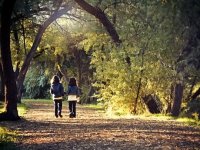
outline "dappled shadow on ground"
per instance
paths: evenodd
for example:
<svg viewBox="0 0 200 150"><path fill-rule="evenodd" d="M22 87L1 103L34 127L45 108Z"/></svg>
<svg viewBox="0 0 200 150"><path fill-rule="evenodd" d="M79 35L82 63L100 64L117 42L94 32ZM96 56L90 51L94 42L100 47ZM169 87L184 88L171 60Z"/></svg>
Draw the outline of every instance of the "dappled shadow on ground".
<svg viewBox="0 0 200 150"><path fill-rule="evenodd" d="M78 105L78 117L75 119L68 118L67 112L67 107L64 109L63 118L55 118L53 115L53 109L52 105L36 105L32 104L30 110L22 121L14 122L7 122L2 125L17 131L19 135L18 140L16 144L18 148L23 150L32 149L42 150L47 149L49 150L54 149L61 149L65 150L70 149L82 150L89 149L93 150L94 149L100 150L107 149L121 150L146 149L183 149L200 149L200 129L181 125L171 121L163 121L132 119L108 119L101 113L92 109L84 108Z"/></svg>

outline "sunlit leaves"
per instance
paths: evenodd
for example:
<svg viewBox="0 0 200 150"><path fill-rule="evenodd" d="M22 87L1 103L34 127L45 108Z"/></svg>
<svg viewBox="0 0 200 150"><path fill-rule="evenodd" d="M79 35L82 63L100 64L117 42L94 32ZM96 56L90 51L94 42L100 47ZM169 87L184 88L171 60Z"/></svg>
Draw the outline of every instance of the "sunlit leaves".
<svg viewBox="0 0 200 150"><path fill-rule="evenodd" d="M96 34L83 43L87 50L92 50L92 54L91 65L96 69L95 78L97 81L95 85L100 88L100 94L105 103L110 105L113 110L122 106L123 104L126 108L126 104L130 103L134 103L136 96L136 92L140 84L142 84L139 95L140 103L144 94L154 94L158 95L162 102L165 103L170 94L171 85L177 77L175 69L175 62L180 50L183 45L184 39L180 37L182 31L178 24L178 13L175 9L176 6L170 7L167 1L139 2L133 2L127 1L127 3L118 3L116 9L117 20L116 25L123 41L123 45L119 47L116 47L109 43L104 43L105 39L101 39L100 34ZM129 56L130 64L127 63L126 58ZM165 12L169 12L167 16ZM130 107L128 111L132 111ZM128 105L131 107L134 105ZM142 79L140 83L138 82ZM125 102L128 100L128 103Z"/></svg>

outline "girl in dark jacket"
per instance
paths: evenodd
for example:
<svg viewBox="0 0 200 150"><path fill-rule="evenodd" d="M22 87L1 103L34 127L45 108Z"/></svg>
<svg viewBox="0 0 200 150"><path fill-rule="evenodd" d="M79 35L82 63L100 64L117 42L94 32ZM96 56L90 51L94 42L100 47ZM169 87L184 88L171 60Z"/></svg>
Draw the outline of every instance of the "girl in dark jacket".
<svg viewBox="0 0 200 150"><path fill-rule="evenodd" d="M68 90L67 93L68 97L69 109L70 114L69 115L70 118L75 118L76 116L76 104L79 99L80 93L79 94L79 89L77 85L76 80L75 78L70 78L68 86Z"/></svg>
<svg viewBox="0 0 200 150"><path fill-rule="evenodd" d="M51 80L51 85L50 92L52 95L54 101L55 117L57 118L59 115L62 119L62 102L64 94L64 89L62 83L60 83L60 78L56 75L54 75Z"/></svg>

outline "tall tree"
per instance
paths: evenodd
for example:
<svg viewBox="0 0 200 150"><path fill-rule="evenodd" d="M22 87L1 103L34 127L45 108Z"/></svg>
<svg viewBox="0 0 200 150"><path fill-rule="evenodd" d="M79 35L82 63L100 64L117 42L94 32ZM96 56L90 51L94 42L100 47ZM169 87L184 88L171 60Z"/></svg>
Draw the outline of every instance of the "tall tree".
<svg viewBox="0 0 200 150"><path fill-rule="evenodd" d="M200 61L199 47L200 33L200 17L199 13L200 9L200 2L197 0L192 0L190 1L184 0L176 3L179 7L180 11L180 21L184 24L187 29L187 41L186 45L182 48L181 53L177 60L177 66L176 71L178 75L176 84L175 85L175 93L173 105L172 110L171 112L173 116L177 116L179 115L182 102L183 95L185 83L187 76L187 67L193 67L197 70L199 69Z"/></svg>
<svg viewBox="0 0 200 150"><path fill-rule="evenodd" d="M4 0L1 14L1 40L0 38L1 43L1 47L2 65L5 82L5 101L6 107L5 105L6 110L5 112L0 114L0 120L18 120L21 118L18 116L17 103L17 89L15 79L15 74L13 70L13 67L11 57L10 42L11 18L13 10L16 0L9 0L11 1Z"/></svg>

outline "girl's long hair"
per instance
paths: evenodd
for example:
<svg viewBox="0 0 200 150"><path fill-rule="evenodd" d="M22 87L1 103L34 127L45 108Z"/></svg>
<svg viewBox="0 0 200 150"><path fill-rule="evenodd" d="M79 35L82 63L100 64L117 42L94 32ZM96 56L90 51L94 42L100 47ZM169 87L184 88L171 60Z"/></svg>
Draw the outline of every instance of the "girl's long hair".
<svg viewBox="0 0 200 150"><path fill-rule="evenodd" d="M69 84L67 85L72 86L77 86L76 79L73 77L69 79Z"/></svg>
<svg viewBox="0 0 200 150"><path fill-rule="evenodd" d="M51 84L59 83L60 82L60 78L56 75L54 75L51 80Z"/></svg>

